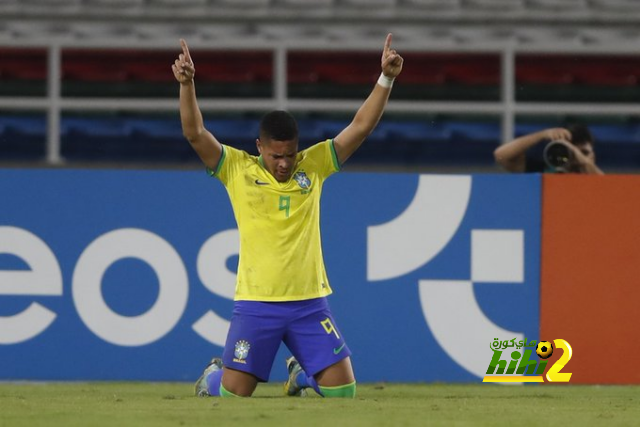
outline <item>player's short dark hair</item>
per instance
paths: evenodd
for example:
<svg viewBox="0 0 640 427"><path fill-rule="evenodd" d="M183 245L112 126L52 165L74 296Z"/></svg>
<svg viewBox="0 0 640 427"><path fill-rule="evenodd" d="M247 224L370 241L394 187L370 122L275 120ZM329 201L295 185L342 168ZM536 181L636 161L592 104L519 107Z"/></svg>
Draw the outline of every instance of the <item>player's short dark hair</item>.
<svg viewBox="0 0 640 427"><path fill-rule="evenodd" d="M571 133L572 136L571 143L577 146L589 143L593 146L595 145L595 140L591 132L586 125L577 123L567 126L567 130Z"/></svg>
<svg viewBox="0 0 640 427"><path fill-rule="evenodd" d="M275 110L264 115L260 124L260 141L267 143L271 140L282 141L298 140L298 127L295 118L288 112L281 110Z"/></svg>

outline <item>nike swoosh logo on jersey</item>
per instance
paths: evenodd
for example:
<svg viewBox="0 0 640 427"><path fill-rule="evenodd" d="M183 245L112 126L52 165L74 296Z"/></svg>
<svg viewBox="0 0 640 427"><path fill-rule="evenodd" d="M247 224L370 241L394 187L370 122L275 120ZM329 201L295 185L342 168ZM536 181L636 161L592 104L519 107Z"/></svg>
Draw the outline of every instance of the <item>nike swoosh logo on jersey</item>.
<svg viewBox="0 0 640 427"><path fill-rule="evenodd" d="M270 183L266 182L263 182L257 179L255 180L255 184L260 185L267 185Z"/></svg>
<svg viewBox="0 0 640 427"><path fill-rule="evenodd" d="M336 348L333 349L334 354L336 354L336 355L340 353L344 348L346 344L347 343L343 343L340 347Z"/></svg>

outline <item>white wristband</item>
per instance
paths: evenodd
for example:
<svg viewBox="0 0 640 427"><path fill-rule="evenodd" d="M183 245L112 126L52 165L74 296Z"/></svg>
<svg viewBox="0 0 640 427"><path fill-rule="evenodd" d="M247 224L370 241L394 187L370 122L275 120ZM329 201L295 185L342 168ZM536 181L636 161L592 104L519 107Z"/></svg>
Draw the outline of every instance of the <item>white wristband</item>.
<svg viewBox="0 0 640 427"><path fill-rule="evenodd" d="M378 79L377 84L385 88L391 88L395 79L396 78L384 76L384 73L381 73Z"/></svg>

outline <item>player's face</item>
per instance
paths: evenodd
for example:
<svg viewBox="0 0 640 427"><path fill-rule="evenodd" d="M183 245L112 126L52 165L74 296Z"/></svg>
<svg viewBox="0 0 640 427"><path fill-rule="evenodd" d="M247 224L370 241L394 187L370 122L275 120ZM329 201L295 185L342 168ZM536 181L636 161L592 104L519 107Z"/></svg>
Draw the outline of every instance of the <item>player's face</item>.
<svg viewBox="0 0 640 427"><path fill-rule="evenodd" d="M295 167L297 153L298 151L298 140L281 141L271 140L262 142L259 138L256 142L258 150L262 157L265 168L275 177L278 182L284 182L288 181Z"/></svg>

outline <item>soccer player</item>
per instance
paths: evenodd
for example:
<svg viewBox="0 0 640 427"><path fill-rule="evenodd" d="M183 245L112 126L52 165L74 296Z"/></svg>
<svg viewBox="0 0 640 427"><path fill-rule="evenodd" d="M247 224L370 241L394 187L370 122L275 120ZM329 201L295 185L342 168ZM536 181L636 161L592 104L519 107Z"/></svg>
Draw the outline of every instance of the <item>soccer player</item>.
<svg viewBox="0 0 640 427"><path fill-rule="evenodd" d="M220 180L229 194L240 234L240 251L233 313L222 359L214 358L196 384L196 394L200 396L251 396L259 382L268 382L271 367L280 344L284 342L294 356L286 361L290 379L285 384L285 394L302 396L309 387L324 397L355 397L356 383L350 359L351 353L331 313L326 297L332 292L325 270L322 253L319 220L320 198L325 179L340 170L341 166L358 148L379 122L389 97L394 80L402 70L403 58L391 47L392 37L389 33L384 44L381 61L382 72L371 93L356 113L351 123L334 138L316 144L298 152L298 129L295 119L286 111L273 111L263 116L257 141L258 157L222 144L204 127L202 115L197 103L194 79L196 70L186 42L181 40L182 52L171 67L180 87L180 111L183 133L206 167L209 175Z"/></svg>

